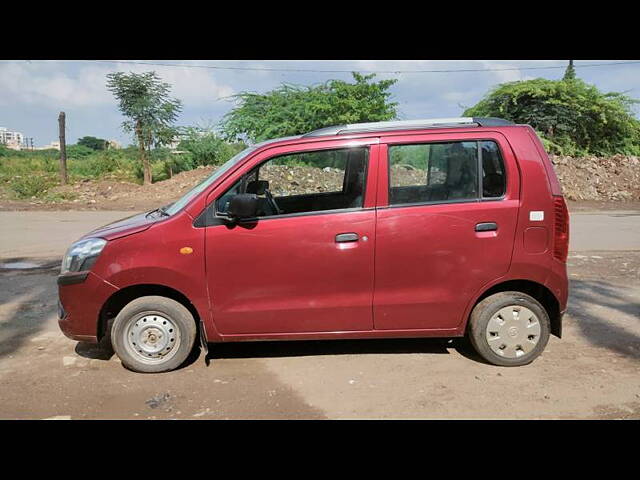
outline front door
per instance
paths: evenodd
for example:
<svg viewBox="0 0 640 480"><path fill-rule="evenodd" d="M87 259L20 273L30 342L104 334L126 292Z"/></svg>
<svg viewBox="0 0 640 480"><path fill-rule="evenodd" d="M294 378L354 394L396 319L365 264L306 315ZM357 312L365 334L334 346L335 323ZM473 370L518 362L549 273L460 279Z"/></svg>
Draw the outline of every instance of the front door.
<svg viewBox="0 0 640 480"><path fill-rule="evenodd" d="M267 157L240 177L216 199L216 211L224 213L230 198L237 193L256 193L259 197L259 211L257 220L232 226L222 224L208 226L206 230L206 272L213 315L217 330L223 335L251 335L371 330L373 326L372 309L375 226L374 192L367 198L367 171L371 179L370 149L377 147L361 146L350 148L290 152Z"/></svg>
<svg viewBox="0 0 640 480"><path fill-rule="evenodd" d="M507 273L510 266L515 236L518 207L518 171L509 145L500 134L486 133L481 137L462 133L455 135L442 134L401 136L385 139L386 144L380 146L381 172L378 195L381 200L377 213L374 307L374 329L417 329L440 330L443 335L459 326L468 303L486 284Z"/></svg>

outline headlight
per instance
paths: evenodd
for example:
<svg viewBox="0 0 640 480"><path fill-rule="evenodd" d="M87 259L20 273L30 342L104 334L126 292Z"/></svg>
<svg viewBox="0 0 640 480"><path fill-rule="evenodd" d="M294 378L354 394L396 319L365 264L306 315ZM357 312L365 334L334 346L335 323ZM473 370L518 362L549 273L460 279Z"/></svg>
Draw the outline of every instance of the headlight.
<svg viewBox="0 0 640 480"><path fill-rule="evenodd" d="M61 274L68 272L76 272L90 270L108 241L100 238L90 238L72 244L64 256L61 267Z"/></svg>

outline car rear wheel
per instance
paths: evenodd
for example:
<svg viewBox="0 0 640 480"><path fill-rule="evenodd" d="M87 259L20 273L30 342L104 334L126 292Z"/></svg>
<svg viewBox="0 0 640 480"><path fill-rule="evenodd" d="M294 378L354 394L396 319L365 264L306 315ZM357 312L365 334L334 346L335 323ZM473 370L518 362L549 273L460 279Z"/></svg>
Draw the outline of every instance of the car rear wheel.
<svg viewBox="0 0 640 480"><path fill-rule="evenodd" d="M478 354L485 360L495 365L504 366L519 366L529 364L542 353L548 341L550 333L550 322L549 317L543 306L531 296L520 292L511 291L498 293L485 298L474 307L471 315L468 333L471 343Z"/></svg>
<svg viewBox="0 0 640 480"><path fill-rule="evenodd" d="M158 373L172 370L180 366L186 360L193 348L196 336L196 325L192 314L181 304L169 298L158 296L145 296L132 301L120 311L112 325L111 338L113 349L126 367L134 371L148 373Z"/></svg>

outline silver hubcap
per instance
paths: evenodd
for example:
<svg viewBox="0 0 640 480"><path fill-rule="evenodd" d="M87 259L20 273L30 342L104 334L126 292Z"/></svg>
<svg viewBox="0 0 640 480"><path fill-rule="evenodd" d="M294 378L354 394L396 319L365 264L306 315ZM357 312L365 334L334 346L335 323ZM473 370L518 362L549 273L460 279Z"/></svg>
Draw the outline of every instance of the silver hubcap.
<svg viewBox="0 0 640 480"><path fill-rule="evenodd" d="M490 347L494 352L502 357L509 358L518 358L532 351L539 342L541 329L538 317L529 309L523 306L517 305L511 305L501 309L492 316L487 325L486 334L486 338Z"/></svg>
<svg viewBox="0 0 640 480"><path fill-rule="evenodd" d="M165 361L174 355L178 348L180 341L180 334L179 330L171 320L161 315L153 314L149 314L139 318L131 323L125 333L126 338L125 343L131 351L141 360L146 363L159 363Z"/></svg>

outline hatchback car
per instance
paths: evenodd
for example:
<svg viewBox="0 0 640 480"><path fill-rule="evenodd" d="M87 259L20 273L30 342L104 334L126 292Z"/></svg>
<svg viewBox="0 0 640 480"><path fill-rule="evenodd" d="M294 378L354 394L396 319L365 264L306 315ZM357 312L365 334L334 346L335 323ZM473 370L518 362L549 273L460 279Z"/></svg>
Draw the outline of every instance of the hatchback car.
<svg viewBox="0 0 640 480"><path fill-rule="evenodd" d="M74 341L98 342L109 333L114 350L126 367L139 372L162 372L178 368L195 348L198 337L206 348L207 343L266 340L467 336L481 357L494 365L513 366L528 364L543 351L551 334L560 337L567 298L568 211L553 167L533 128L494 118L452 118L342 125L253 145L226 162L200 184L172 204L113 223L88 233L67 250L59 278L59 328Z"/></svg>

